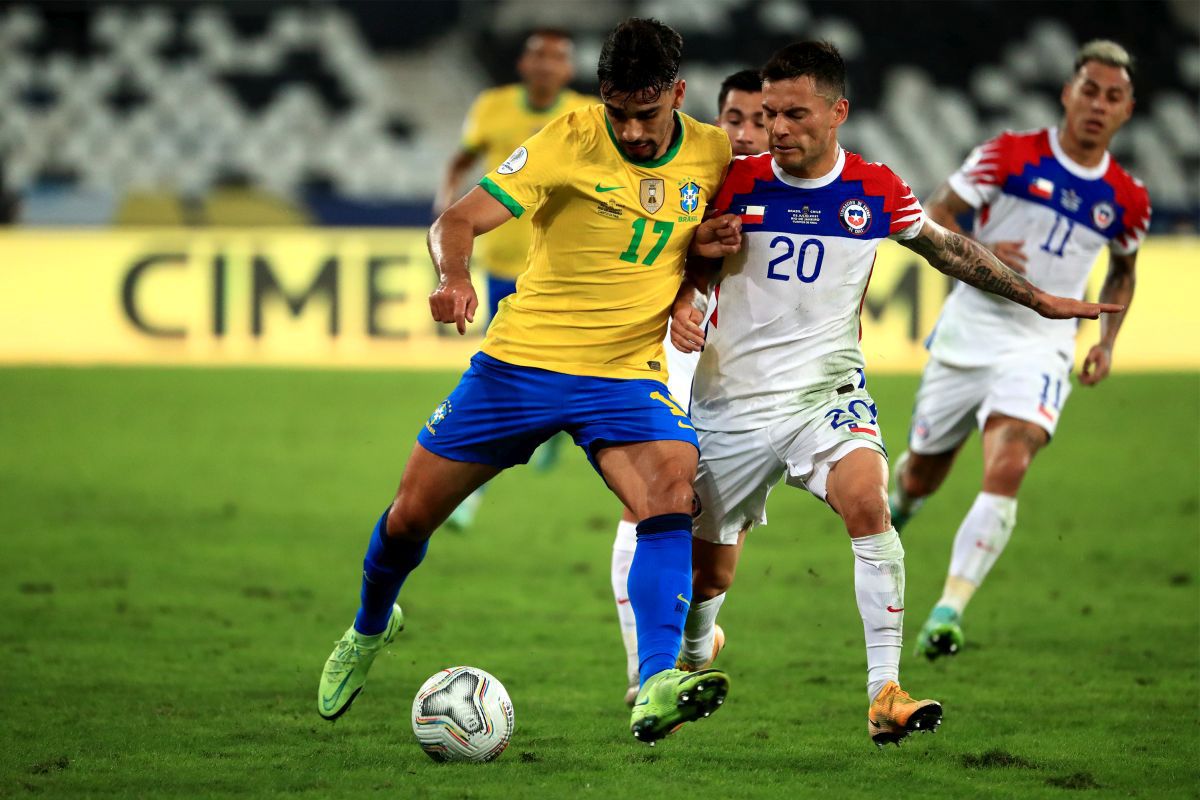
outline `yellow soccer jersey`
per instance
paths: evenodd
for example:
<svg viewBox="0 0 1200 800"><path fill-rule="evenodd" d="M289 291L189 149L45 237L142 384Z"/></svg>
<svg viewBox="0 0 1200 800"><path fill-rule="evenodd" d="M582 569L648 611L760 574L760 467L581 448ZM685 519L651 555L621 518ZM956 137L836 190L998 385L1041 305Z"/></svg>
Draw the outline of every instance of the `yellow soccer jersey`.
<svg viewBox="0 0 1200 800"><path fill-rule="evenodd" d="M670 308L681 281L685 257L692 235L717 191L732 155L729 140L722 130L677 113L682 133L663 156L652 162L631 162L619 147L600 104L565 115L546 126L481 181L481 186L518 217L532 217L532 237L527 270L517 281L517 292L504 299L480 349L505 362L570 374L614 378L667 378L663 346Z"/></svg>
<svg viewBox="0 0 1200 800"><path fill-rule="evenodd" d="M464 149L481 155L487 169L494 169L527 139L539 131L549 122L565 113L599 102L595 98L564 89L551 106L543 110L536 110L529 106L525 89L521 84L511 84L482 92L471 107L464 125L462 144ZM514 279L525 269L530 239L530 226L528 220L521 220L516 223L505 225L481 237L476 244L476 255L480 264L490 273L498 277Z"/></svg>

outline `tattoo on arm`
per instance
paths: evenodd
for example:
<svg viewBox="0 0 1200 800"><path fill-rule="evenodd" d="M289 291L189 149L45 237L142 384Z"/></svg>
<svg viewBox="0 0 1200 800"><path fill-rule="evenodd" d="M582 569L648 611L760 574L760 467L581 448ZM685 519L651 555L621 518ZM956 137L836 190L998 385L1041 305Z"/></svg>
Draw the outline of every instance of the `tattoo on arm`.
<svg viewBox="0 0 1200 800"><path fill-rule="evenodd" d="M923 257L936 269L979 289L1008 299L1030 308L1035 308L1037 288L1023 277L1006 266L982 245L963 235L949 231L931 220L927 220L920 234L912 240L900 242Z"/></svg>
<svg viewBox="0 0 1200 800"><path fill-rule="evenodd" d="M1111 347L1114 343L1118 332L1125 317L1133 297L1136 283L1136 252L1128 255L1111 254L1107 274L1099 294L1099 302L1114 303L1124 305L1125 309L1119 313L1106 314L1101 317L1101 342Z"/></svg>

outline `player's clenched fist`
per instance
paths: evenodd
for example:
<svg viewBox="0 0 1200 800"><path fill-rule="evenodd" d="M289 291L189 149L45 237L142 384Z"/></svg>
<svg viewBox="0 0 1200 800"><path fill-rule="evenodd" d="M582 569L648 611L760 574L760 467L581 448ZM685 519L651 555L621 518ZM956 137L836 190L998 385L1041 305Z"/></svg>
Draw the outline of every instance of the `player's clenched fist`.
<svg viewBox="0 0 1200 800"><path fill-rule="evenodd" d="M739 216L732 214L724 214L705 221L698 226L693 237L690 250L691 255L707 258L721 258L738 252L741 247L741 233L742 223Z"/></svg>
<svg viewBox="0 0 1200 800"><path fill-rule="evenodd" d="M429 297L431 312L434 320L441 323L454 323L460 335L465 334L467 322L473 322L475 312L478 306L478 298L469 278L461 278L443 279Z"/></svg>

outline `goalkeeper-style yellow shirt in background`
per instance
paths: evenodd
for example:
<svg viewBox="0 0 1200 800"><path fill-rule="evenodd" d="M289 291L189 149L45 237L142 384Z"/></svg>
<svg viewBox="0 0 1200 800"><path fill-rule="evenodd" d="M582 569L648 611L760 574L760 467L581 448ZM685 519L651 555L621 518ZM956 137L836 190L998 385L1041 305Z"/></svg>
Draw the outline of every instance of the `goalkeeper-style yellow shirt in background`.
<svg viewBox="0 0 1200 800"><path fill-rule="evenodd" d="M564 88L551 106L540 110L530 107L524 86L518 83L486 90L477 97L465 120L462 139L462 149L481 155L487 169L494 169L527 139L539 131L548 123L563 114L598 102L595 98ZM479 263L490 275L513 280L525 269L531 229L527 220L520 220L501 227L480 237L475 244L475 255Z"/></svg>
<svg viewBox="0 0 1200 800"><path fill-rule="evenodd" d="M532 218L532 236L527 269L517 281L517 292L502 300L481 349L491 357L513 364L584 376L667 380L663 348L669 309L680 285L685 257L692 235L717 191L732 156L728 136L720 129L676 112L679 133L665 155L651 162L631 162L620 148L600 104L561 116L531 138L481 181L481 186L519 218Z"/></svg>

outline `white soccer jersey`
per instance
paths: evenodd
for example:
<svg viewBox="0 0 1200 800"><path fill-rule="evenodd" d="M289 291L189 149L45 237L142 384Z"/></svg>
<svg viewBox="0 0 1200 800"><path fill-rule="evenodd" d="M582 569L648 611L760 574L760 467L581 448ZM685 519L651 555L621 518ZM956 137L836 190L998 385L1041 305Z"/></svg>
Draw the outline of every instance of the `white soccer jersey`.
<svg viewBox="0 0 1200 800"><path fill-rule="evenodd" d="M736 158L712 206L742 216L744 245L740 253L726 258L704 349L694 378L691 417L698 429L730 431L758 429L802 411L827 398L829 391L848 384L858 387L863 381L859 315L878 245L885 238L908 239L918 235L924 220L923 210L907 185L884 165L865 161L856 154L840 151L835 167L822 178L803 180L783 173L769 154Z"/></svg>
<svg viewBox="0 0 1200 800"><path fill-rule="evenodd" d="M1147 191L1106 153L1098 167L1086 168L1072 161L1061 149L1055 128L1027 133L1005 132L974 150L960 169L949 178L949 186L976 210L974 237L981 242L1023 241L1027 276L1032 283L1053 294L1082 299L1090 271L1104 245L1117 254L1134 253L1146 234L1151 213ZM966 367L988 365L1014 352L1053 352L1073 360L1076 320L1048 320L1029 309L959 282L951 292L927 345L933 357L950 365Z"/></svg>

